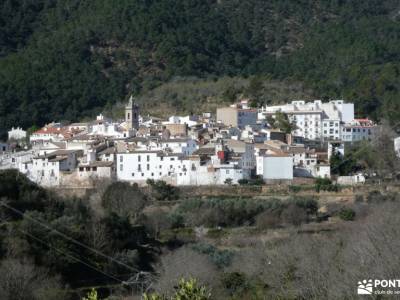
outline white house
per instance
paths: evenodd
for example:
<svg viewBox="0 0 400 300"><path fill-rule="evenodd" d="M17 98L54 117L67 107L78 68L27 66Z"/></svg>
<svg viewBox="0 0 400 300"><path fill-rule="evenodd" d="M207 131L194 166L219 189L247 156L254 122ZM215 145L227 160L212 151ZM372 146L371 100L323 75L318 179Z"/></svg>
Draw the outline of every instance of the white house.
<svg viewBox="0 0 400 300"><path fill-rule="evenodd" d="M30 137L30 141L31 143L39 141L60 141L64 139L64 134L66 130L60 127L53 127L45 126L45 127L32 133Z"/></svg>
<svg viewBox="0 0 400 300"><path fill-rule="evenodd" d="M293 159L288 154L269 151L267 153L257 157L257 175L261 175L264 180L268 183L279 181L283 181L288 182L293 180Z"/></svg>
<svg viewBox="0 0 400 300"><path fill-rule="evenodd" d="M377 125L372 122L371 120L367 119L355 119L350 122L343 125L342 124L341 139L345 142L355 142L365 140L370 141L375 133L376 129L377 129Z"/></svg>
<svg viewBox="0 0 400 300"><path fill-rule="evenodd" d="M6 153L2 155L0 155L0 169L21 169L24 167L24 163L31 161L31 160L34 155L34 151L30 150L31 151L22 151L10 153Z"/></svg>
<svg viewBox="0 0 400 300"><path fill-rule="evenodd" d="M258 117L260 119L264 119L268 116L273 116L275 113L280 112L287 114L289 119L294 122L297 128L292 134L312 140L319 139L329 139L336 140L340 138L340 124L349 122L354 119L354 104L350 103L346 103L342 100L334 100L324 103L320 100L316 100L313 102L307 102L300 100L296 101L293 101L289 104L274 106L267 106L263 107L259 110Z"/></svg>
<svg viewBox="0 0 400 300"><path fill-rule="evenodd" d="M197 125L199 120L198 116L194 115L190 115L188 116L173 116L169 117L168 121L162 122L162 124L185 124L189 127L191 127Z"/></svg>
<svg viewBox="0 0 400 300"><path fill-rule="evenodd" d="M88 125L88 134L90 135L110 137L119 138L126 138L131 137L135 135L135 129L131 128L128 128L128 125L122 126L118 123L115 123L110 120L105 118L101 113L95 121Z"/></svg>
<svg viewBox="0 0 400 300"><path fill-rule="evenodd" d="M140 183L145 183L147 179L162 180L169 179L167 178L177 174L180 176L185 176L189 167L191 167L189 161L183 160L181 154L168 153L161 151L143 150L145 151L134 151L123 153L117 153L116 157L117 177L118 180L129 181Z"/></svg>
<svg viewBox="0 0 400 300"><path fill-rule="evenodd" d="M52 186L59 186L61 182L61 178L62 172L73 172L77 165L77 157L82 152L71 150L59 150L49 154L33 157L31 161L24 164L20 168L20 172L26 174L27 177L34 182L40 185L49 187Z"/></svg>
<svg viewBox="0 0 400 300"><path fill-rule="evenodd" d="M27 136L27 132L21 128L19 127L16 128L12 127L13 128L9 131L8 132L8 139L11 140L21 140L26 138Z"/></svg>
<svg viewBox="0 0 400 300"><path fill-rule="evenodd" d="M352 176L339 176L337 179L337 183L341 185L357 185L364 184L366 180L365 176L363 174L359 173Z"/></svg>

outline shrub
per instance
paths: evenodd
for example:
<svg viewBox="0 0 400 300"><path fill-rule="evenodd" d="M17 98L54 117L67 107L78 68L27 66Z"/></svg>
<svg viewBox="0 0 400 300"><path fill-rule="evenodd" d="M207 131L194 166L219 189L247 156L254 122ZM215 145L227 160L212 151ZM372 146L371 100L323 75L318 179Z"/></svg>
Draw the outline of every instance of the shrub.
<svg viewBox="0 0 400 300"><path fill-rule="evenodd" d="M171 228L181 228L185 226L184 221L185 221L184 216L179 212L175 211L168 215L168 218L171 224Z"/></svg>
<svg viewBox="0 0 400 300"><path fill-rule="evenodd" d="M166 296L155 293L151 294L144 294L143 297L144 300L165 300L169 299L174 300L183 300L187 299L187 300L191 299L196 300L206 300L211 298L211 293L207 290L205 286L200 286L196 279L191 279L187 280L181 279L178 284L178 285L175 289L174 295L170 299Z"/></svg>
<svg viewBox="0 0 400 300"><path fill-rule="evenodd" d="M281 221L280 216L278 211L265 211L256 216L256 226L261 229L278 228L281 223Z"/></svg>
<svg viewBox="0 0 400 300"><path fill-rule="evenodd" d="M145 206L146 202L146 197L136 184L131 185L126 182L114 182L108 186L104 193L102 197L102 205L108 212L117 214L120 216L134 216L141 212Z"/></svg>
<svg viewBox="0 0 400 300"><path fill-rule="evenodd" d="M317 192L324 191L331 191L338 192L340 188L339 187L337 184L332 184L332 182L330 179L326 178L317 178L315 181L315 189Z"/></svg>
<svg viewBox="0 0 400 300"><path fill-rule="evenodd" d="M233 180L231 178L227 178L224 182L224 184L231 185Z"/></svg>
<svg viewBox="0 0 400 300"><path fill-rule="evenodd" d="M179 198L179 188L176 187L166 183L165 181L159 180L156 181L152 179L149 179L145 182L150 186L151 190L151 193L152 197L156 200L162 201L166 201L175 200Z"/></svg>
<svg viewBox="0 0 400 300"><path fill-rule="evenodd" d="M250 180L249 181L249 185L257 185L259 186L264 184L264 182L263 178L259 175L256 176Z"/></svg>
<svg viewBox="0 0 400 300"><path fill-rule="evenodd" d="M228 273L223 273L221 280L223 287L228 290L231 295L240 293L247 289L248 288L246 276L244 273L240 272L226 272Z"/></svg>
<svg viewBox="0 0 400 300"><path fill-rule="evenodd" d="M298 193L301 189L301 187L299 186L294 185L290 185L289 187L289 191L294 193Z"/></svg>
<svg viewBox="0 0 400 300"><path fill-rule="evenodd" d="M308 216L306 211L305 208L303 208L292 203L288 205L288 207L284 209L281 215L281 219L283 223L299 226L300 225L308 220Z"/></svg>
<svg viewBox="0 0 400 300"><path fill-rule="evenodd" d="M246 179L242 179L238 180L239 185L246 185L250 182Z"/></svg>
<svg viewBox="0 0 400 300"><path fill-rule="evenodd" d="M342 220L347 221L353 221L355 218L356 213L355 212L353 209L349 208L344 208L339 212L339 216Z"/></svg>
<svg viewBox="0 0 400 300"><path fill-rule="evenodd" d="M212 245L200 243L199 244L195 244L192 248L196 251L200 253L209 255L210 258L213 263L219 268L228 267L231 263L234 255L232 251L226 250L220 250L214 246Z"/></svg>
<svg viewBox="0 0 400 300"><path fill-rule="evenodd" d="M312 198L294 198L294 202L298 207L303 208L306 210L307 214L316 214L318 210L318 203L316 199Z"/></svg>

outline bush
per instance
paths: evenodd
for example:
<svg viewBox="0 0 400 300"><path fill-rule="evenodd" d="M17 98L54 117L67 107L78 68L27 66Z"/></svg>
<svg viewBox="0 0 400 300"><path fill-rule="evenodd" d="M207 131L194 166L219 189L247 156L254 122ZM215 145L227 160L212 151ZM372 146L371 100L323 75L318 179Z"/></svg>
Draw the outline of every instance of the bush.
<svg viewBox="0 0 400 300"><path fill-rule="evenodd" d="M341 219L345 221L353 221L355 218L356 213L355 212L353 209L349 208L343 208L339 213L340 220Z"/></svg>
<svg viewBox="0 0 400 300"><path fill-rule="evenodd" d="M221 280L223 287L228 290L231 295L238 294L239 294L248 288L247 280L245 274L241 272L230 272L226 273L223 273Z"/></svg>
<svg viewBox="0 0 400 300"><path fill-rule="evenodd" d="M242 179L238 180L239 185L246 185L250 182L246 179Z"/></svg>
<svg viewBox="0 0 400 300"><path fill-rule="evenodd" d="M171 224L171 228L175 229L176 228L181 228L185 226L184 221L185 221L184 216L179 212L175 211L168 215L168 218Z"/></svg>
<svg viewBox="0 0 400 300"><path fill-rule="evenodd" d="M224 184L231 185L232 185L233 180L231 178L227 178L224 182Z"/></svg>
<svg viewBox="0 0 400 300"><path fill-rule="evenodd" d="M220 250L214 246L212 245L200 243L193 246L192 249L200 253L209 255L210 258L213 263L219 268L228 267L231 263L234 255L232 251L226 250Z"/></svg>
<svg viewBox="0 0 400 300"><path fill-rule="evenodd" d="M298 193L301 189L301 187L299 186L294 185L290 185L289 187L289 191L294 193Z"/></svg>
<svg viewBox="0 0 400 300"><path fill-rule="evenodd" d="M139 188L137 184L130 185L129 183L125 182L116 182L109 185L104 193L102 197L102 206L110 213L115 213L120 216L135 216L142 211L145 206L147 200L145 195Z"/></svg>
<svg viewBox="0 0 400 300"><path fill-rule="evenodd" d="M284 210L281 215L281 219L283 223L298 226L307 221L308 220L308 216L306 211L305 208L303 208L292 203L286 208Z"/></svg>
<svg viewBox="0 0 400 300"><path fill-rule="evenodd" d="M317 192L324 191L329 191L338 192L340 189L338 185L336 184L332 184L332 182L330 179L326 178L317 178L315 181L315 189Z"/></svg>
<svg viewBox="0 0 400 300"><path fill-rule="evenodd" d="M152 179L149 179L145 182L149 185L151 189L151 195L155 200L162 201L166 201L177 200L179 197L180 192L179 188L176 187L166 183L165 181L159 180L156 181Z"/></svg>
<svg viewBox="0 0 400 300"><path fill-rule="evenodd" d="M196 279L191 279L187 280L181 279L178 284L178 285L175 289L174 295L170 299L166 296L155 293L151 294L144 294L143 297L144 300L167 300L165 299L178 300L190 299L197 300L207 300L211 298L211 293L207 290L205 286L200 286Z"/></svg>
<svg viewBox="0 0 400 300"><path fill-rule="evenodd" d="M256 216L256 226L260 229L265 229L276 228L280 226L281 222L280 216L278 211L265 211Z"/></svg>
<svg viewBox="0 0 400 300"><path fill-rule="evenodd" d="M303 208L306 210L307 214L316 214L318 210L318 203L316 199L312 198L293 198L294 202L298 207Z"/></svg>
<svg viewBox="0 0 400 300"><path fill-rule="evenodd" d="M264 184L264 182L263 178L259 175L255 177L250 180L249 181L249 185L255 185L259 186Z"/></svg>

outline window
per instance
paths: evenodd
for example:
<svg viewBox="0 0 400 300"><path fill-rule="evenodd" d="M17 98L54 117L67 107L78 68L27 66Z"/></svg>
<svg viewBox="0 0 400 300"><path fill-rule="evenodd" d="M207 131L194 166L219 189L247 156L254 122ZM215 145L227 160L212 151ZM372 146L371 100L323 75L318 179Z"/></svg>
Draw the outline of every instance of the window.
<svg viewBox="0 0 400 300"><path fill-rule="evenodd" d="M159 176L162 176L162 174L163 173L159 172Z"/></svg>
<svg viewBox="0 0 400 300"><path fill-rule="evenodd" d="M226 170L226 174L229 174L229 170Z"/></svg>
<svg viewBox="0 0 400 300"><path fill-rule="evenodd" d="M123 162L123 156L121 154L120 158L120 162Z"/></svg>
<svg viewBox="0 0 400 300"><path fill-rule="evenodd" d="M161 155L160 160L163 161L164 157L162 156Z"/></svg>
<svg viewBox="0 0 400 300"><path fill-rule="evenodd" d="M170 161L174 161L176 159L172 157L171 156Z"/></svg>
<svg viewBox="0 0 400 300"><path fill-rule="evenodd" d="M135 175L135 173L132 173L131 176L134 177Z"/></svg>
<svg viewBox="0 0 400 300"><path fill-rule="evenodd" d="M93 167L93 171L96 172L97 172L97 167Z"/></svg>
<svg viewBox="0 0 400 300"><path fill-rule="evenodd" d="M144 177L144 173L141 173L141 176Z"/></svg>
<svg viewBox="0 0 400 300"><path fill-rule="evenodd" d="M152 178L154 175L154 173L151 173Z"/></svg>
<svg viewBox="0 0 400 300"><path fill-rule="evenodd" d="M127 119L130 120L130 113L127 113Z"/></svg>
<svg viewBox="0 0 400 300"><path fill-rule="evenodd" d="M142 165L138 164L138 169L139 173L141 170L141 166Z"/></svg>
<svg viewBox="0 0 400 300"><path fill-rule="evenodd" d="M162 165L159 165L159 169L162 169Z"/></svg>
<svg viewBox="0 0 400 300"><path fill-rule="evenodd" d="M141 156L139 154L138 156L138 162L142 161L141 160Z"/></svg>
<svg viewBox="0 0 400 300"><path fill-rule="evenodd" d="M150 165L148 163L146 167L147 167L147 170L150 170Z"/></svg>
<svg viewBox="0 0 400 300"><path fill-rule="evenodd" d="M151 161L150 160L150 155L147 155L147 162Z"/></svg>

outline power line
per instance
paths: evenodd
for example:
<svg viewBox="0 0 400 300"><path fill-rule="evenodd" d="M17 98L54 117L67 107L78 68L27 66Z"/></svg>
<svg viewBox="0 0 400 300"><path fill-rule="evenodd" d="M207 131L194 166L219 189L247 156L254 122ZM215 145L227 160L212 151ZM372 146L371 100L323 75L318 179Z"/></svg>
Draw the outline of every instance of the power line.
<svg viewBox="0 0 400 300"><path fill-rule="evenodd" d="M67 257L74 259L74 260L83 264L89 268L108 277L121 283L123 283L123 281L112 275L110 275L95 267L78 258L59 249L53 246L39 238L35 236L30 233L18 228L15 229L26 235L46 246Z"/></svg>
<svg viewBox="0 0 400 300"><path fill-rule="evenodd" d="M123 266L134 272L139 272L141 271L128 265L112 257L105 254L100 251L82 243L71 237L51 227L36 219L29 216L28 216L21 211L1 201L0 205L2 205L17 213L25 218L29 219L49 230L56 233L69 241L74 243L95 253L118 264Z"/></svg>

